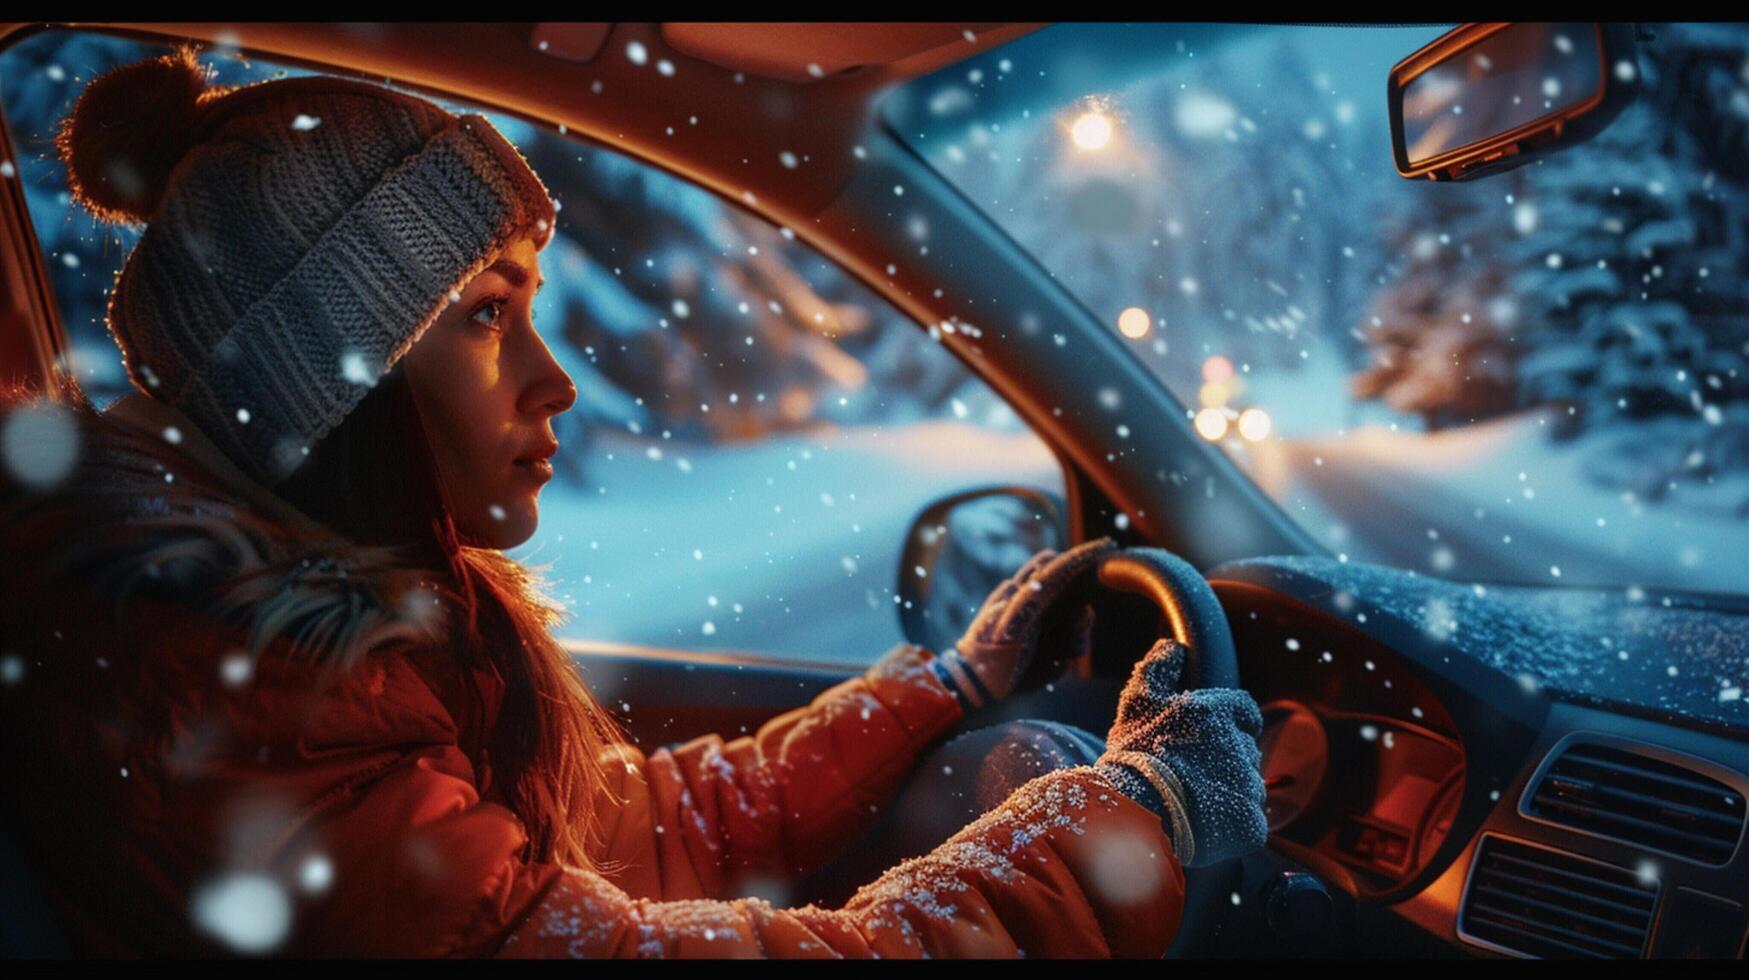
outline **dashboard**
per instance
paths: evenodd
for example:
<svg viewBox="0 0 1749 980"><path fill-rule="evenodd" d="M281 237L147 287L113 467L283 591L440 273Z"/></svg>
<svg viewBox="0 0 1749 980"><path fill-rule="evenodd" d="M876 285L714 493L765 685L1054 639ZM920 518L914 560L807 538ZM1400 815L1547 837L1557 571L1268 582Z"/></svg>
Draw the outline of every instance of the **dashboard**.
<svg viewBox="0 0 1749 980"><path fill-rule="evenodd" d="M1270 832L1322 852L1349 867L1364 894L1382 894L1405 882L1428 863L1449 834L1464 784L1465 756L1457 728L1439 702L1394 656L1321 635L1283 636L1278 624L1249 620L1252 629L1235 629L1238 648L1270 663L1250 666L1245 675L1267 678L1251 691L1262 707L1265 726L1259 741L1263 754Z"/></svg>
<svg viewBox="0 0 1749 980"><path fill-rule="evenodd" d="M1612 688L1592 676L1511 669L1548 652L1536 626L1513 624L1515 596L1498 608L1466 607L1434 590L1448 585L1382 569L1356 570L1310 559L1264 559L1216 568L1209 576L1233 629L1242 681L1264 710L1262 747L1271 847L1229 882L1235 901L1222 922L1200 925L1225 934L1202 955L1362 954L1366 951L1468 957L1743 957L1749 926L1749 858L1743 845L1749 766L1749 729L1718 722L1738 705L1719 705L1711 676L1688 703L1624 682ZM1665 651L1658 673L1672 678L1695 666L1658 629L1653 616L1634 610L1631 628L1597 615L1544 624L1567 642L1590 629L1608 629L1611 658L1626 663L1640 640ZM1749 615L1717 609L1708 621L1710 653L1749 658ZM1529 647L1516 662L1467 649L1464 642L1505 636ZM1474 624L1494 615L1488 629L1443 630L1427 606Z"/></svg>

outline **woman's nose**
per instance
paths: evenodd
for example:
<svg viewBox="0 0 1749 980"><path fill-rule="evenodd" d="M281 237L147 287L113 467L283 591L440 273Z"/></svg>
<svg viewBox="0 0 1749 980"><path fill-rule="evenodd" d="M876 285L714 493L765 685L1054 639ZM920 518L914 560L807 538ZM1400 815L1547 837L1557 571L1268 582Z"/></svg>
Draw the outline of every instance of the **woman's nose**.
<svg viewBox="0 0 1749 980"><path fill-rule="evenodd" d="M578 395L576 387L569 377L561 371L561 376L563 380L563 384L558 394L550 404L554 415L560 414L570 409L576 402Z"/></svg>
<svg viewBox="0 0 1749 980"><path fill-rule="evenodd" d="M576 402L578 395L577 389L567 374L560 370L554 375L545 380L530 394L533 410L543 412L551 416L556 416L570 409Z"/></svg>
<svg viewBox="0 0 1749 980"><path fill-rule="evenodd" d="M553 417L568 410L576 403L578 393L575 384L556 359L543 341L537 338L535 342L537 349L537 366L534 378L525 390L522 409L529 412L540 412Z"/></svg>

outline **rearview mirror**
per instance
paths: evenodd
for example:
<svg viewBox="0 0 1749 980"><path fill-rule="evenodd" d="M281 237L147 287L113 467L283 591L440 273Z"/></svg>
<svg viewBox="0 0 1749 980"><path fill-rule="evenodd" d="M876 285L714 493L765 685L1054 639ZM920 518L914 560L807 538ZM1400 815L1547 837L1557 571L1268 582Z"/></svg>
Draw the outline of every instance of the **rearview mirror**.
<svg viewBox="0 0 1749 980"><path fill-rule="evenodd" d="M1552 151L1590 138L1603 129L1631 100L1640 78L1633 51L1633 25L1582 23L1495 23L1465 25L1449 32L1396 65L1389 74L1388 99L1397 172L1409 179L1462 180L1518 167Z"/></svg>

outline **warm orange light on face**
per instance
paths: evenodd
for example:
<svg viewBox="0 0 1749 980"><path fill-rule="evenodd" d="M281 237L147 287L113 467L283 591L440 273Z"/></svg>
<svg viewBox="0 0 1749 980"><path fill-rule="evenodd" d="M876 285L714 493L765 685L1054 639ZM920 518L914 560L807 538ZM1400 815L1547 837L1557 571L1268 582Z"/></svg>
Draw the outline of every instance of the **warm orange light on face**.
<svg viewBox="0 0 1749 980"><path fill-rule="evenodd" d="M501 549L513 547L531 538L538 524L539 468L516 465L515 460L535 447L546 421L529 406L556 404L571 382L555 358L532 331L529 317L540 268L536 242L524 237L504 247L498 263L464 284L401 361L414 392L459 534L471 546ZM498 304L496 320L484 319L490 300L501 292L509 298Z"/></svg>
<svg viewBox="0 0 1749 980"><path fill-rule="evenodd" d="M1152 325L1147 311L1139 307L1131 307L1124 310L1119 316L1117 322L1120 332L1125 336L1132 339L1139 339L1147 335Z"/></svg>

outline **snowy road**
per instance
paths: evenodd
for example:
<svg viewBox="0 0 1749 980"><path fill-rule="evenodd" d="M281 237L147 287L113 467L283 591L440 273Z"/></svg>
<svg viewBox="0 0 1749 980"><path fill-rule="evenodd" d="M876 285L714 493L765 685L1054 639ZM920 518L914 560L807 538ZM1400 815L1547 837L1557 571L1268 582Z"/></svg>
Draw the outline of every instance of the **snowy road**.
<svg viewBox="0 0 1749 980"><path fill-rule="evenodd" d="M902 427L838 429L737 445L689 446L616 434L601 437L583 464L598 487L581 493L552 485L543 495L540 532L512 555L536 565L552 561L549 579L574 616L557 634L566 638L741 652L803 660L865 664L902 638L891 595L903 538L917 511L940 495L982 484L1016 482L1062 493L1061 475L1053 456L1029 433L1002 434L951 420Z"/></svg>
<svg viewBox="0 0 1749 980"><path fill-rule="evenodd" d="M1547 585L1644 586L1731 592L1749 592L1749 575L1739 557L1749 550L1749 522L1683 504L1680 491L1669 501L1645 502L1597 484L1580 470L1591 443L1551 443L1535 414L1522 416L1431 434L1362 429L1344 437L1272 442L1252 466L1266 489L1335 552L1346 552L1353 558L1455 579Z"/></svg>

